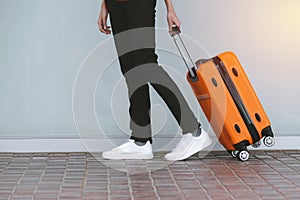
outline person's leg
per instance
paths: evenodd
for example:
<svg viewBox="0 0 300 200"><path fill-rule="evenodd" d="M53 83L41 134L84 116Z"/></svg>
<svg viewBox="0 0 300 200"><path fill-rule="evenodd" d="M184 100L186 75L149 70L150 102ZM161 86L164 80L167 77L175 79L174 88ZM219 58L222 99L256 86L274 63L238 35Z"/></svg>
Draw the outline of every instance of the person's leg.
<svg viewBox="0 0 300 200"><path fill-rule="evenodd" d="M106 151L102 153L102 157L106 159L152 159L153 157L152 148L150 143L151 139L151 131L149 127L150 121L149 113L150 104L148 84L143 84L143 86L132 92L132 88L131 86L133 81L127 78L126 74L130 69L134 68L133 52L127 52L123 53L122 50L128 48L118 36L129 29L127 21L127 2L120 1L114 0L106 0L107 7L109 12L112 29L114 37L115 44L118 55L122 73L123 73L126 80L130 98L130 110L131 122L130 122L132 131L135 133L141 132L145 138L148 133L150 138L148 142L147 142L142 146L136 145L137 141L131 139L123 144L116 147L110 151ZM150 130L145 131L146 127Z"/></svg>
<svg viewBox="0 0 300 200"><path fill-rule="evenodd" d="M116 35L125 31L128 30L128 25L126 19L127 14L126 13L126 2L119 2L115 0L106 0L106 3L109 14L109 16L111 24L112 31L114 38L115 45L119 60L121 69L121 71L125 74L132 65L133 60L131 55L129 54L121 54L120 49L124 48L125 47L122 47L123 42L115 38Z"/></svg>
<svg viewBox="0 0 300 200"><path fill-rule="evenodd" d="M135 48L130 53L133 65L124 73L129 90L130 102L130 113L131 117L130 128L132 131L131 139L144 143L149 140L152 144L151 131L150 112L151 102L150 104L149 87L148 82L140 72L140 66L151 63L157 64L157 56L155 53L154 35L152 35L152 30L154 33L155 17L155 10L156 0L128 0L128 3L126 7L126 20L128 25L129 33L125 35L127 41L130 41L131 48ZM144 44L147 44L148 48L144 48ZM149 48L149 43L153 47ZM125 38L121 37L122 41ZM139 83L137 87L137 82Z"/></svg>
<svg viewBox="0 0 300 200"><path fill-rule="evenodd" d="M162 67L157 64L157 56L155 53L155 12L156 0L149 0L145 1L141 0L130 0L131 3L129 4L127 13L129 27L132 28L151 27L153 29L140 30L141 34L135 34L132 42L139 43L135 46L140 46L141 49L135 50L133 56L135 65L138 66L153 63L153 71L149 70L146 71L153 74L146 74L150 77L155 77L155 80L149 81L156 91L162 98L166 103L168 107L174 116L178 123L182 129L183 134L196 131L200 125L195 116L191 110L182 94L175 83L165 71ZM144 45L150 46L153 48L144 48L143 44Z"/></svg>
<svg viewBox="0 0 300 200"><path fill-rule="evenodd" d="M152 144L151 134L150 117L150 106L149 87L147 82L145 82L138 87L133 89L135 79L127 77L126 73L130 73L130 70L143 63L136 61L137 53L141 58L144 53L140 53L139 50L131 51L130 43L136 41L135 36L131 34L130 30L135 27L134 25L136 20L140 20L139 17L133 19L127 15L132 15L132 12L135 13L135 10L138 10L139 4L134 7L131 6L131 0L125 1L107 0L107 4L115 43L116 49L119 56L119 60L122 72L125 78L127 84L130 104L129 112L130 114L130 119L131 139L138 141L145 142L149 140ZM148 25L147 21L144 26ZM149 53L144 54L149 56Z"/></svg>
<svg viewBox="0 0 300 200"><path fill-rule="evenodd" d="M162 98L163 99L175 118L182 130L182 134L192 133L194 137L195 136L199 136L200 134L200 129L199 129L201 125L198 121L185 99L185 98L179 89L176 84L165 71L162 67L159 67L156 73L156 77L160 80L162 80L161 83L152 83L153 87L156 91Z"/></svg>

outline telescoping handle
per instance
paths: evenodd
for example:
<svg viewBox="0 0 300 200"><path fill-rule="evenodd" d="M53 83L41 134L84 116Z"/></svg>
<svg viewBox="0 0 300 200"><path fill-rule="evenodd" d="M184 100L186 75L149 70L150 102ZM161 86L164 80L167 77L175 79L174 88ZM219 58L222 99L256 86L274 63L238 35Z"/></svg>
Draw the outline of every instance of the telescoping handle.
<svg viewBox="0 0 300 200"><path fill-rule="evenodd" d="M181 31L180 31L179 27L175 26L173 27L172 28L172 32L171 30L170 34L174 40L175 43L177 48L178 48L180 54L188 70L191 77L192 78L196 78L196 70L197 68L190 55L185 45L181 36L180 35ZM187 61L185 55L188 57L189 61ZM188 63L190 62L191 64Z"/></svg>

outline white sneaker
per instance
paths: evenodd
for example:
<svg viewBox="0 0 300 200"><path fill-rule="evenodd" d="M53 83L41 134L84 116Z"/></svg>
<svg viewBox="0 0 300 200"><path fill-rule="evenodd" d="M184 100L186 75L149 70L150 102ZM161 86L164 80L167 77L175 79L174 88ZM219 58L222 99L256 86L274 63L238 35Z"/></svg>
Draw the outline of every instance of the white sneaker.
<svg viewBox="0 0 300 200"><path fill-rule="evenodd" d="M153 159L152 147L150 141L147 141L145 145L141 146L135 144L134 140L130 139L129 141L124 143L119 146L112 149L113 150L107 151L102 153L102 157L106 159Z"/></svg>
<svg viewBox="0 0 300 200"><path fill-rule="evenodd" d="M202 129L201 131L201 135L197 137L193 137L191 133L190 133L183 135L180 141L173 150L169 153L165 155L165 159L171 161L176 161L183 160L202 150L212 144L212 140L208 136L207 132Z"/></svg>

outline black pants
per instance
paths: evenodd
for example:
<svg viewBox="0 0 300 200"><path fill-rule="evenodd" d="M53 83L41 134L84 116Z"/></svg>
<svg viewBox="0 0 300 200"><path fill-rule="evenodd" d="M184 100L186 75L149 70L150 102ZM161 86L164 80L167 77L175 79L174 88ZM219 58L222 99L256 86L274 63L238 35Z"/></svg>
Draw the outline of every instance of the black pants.
<svg viewBox="0 0 300 200"><path fill-rule="evenodd" d="M140 141L144 141L151 140L150 107L151 106L149 94L149 83L154 88L157 93L161 96L176 119L184 134L196 130L200 125L177 86L165 71L157 62L157 56L155 53L155 12L156 0L106 0L116 47L122 72L125 78L127 84L130 101L130 128L132 132L131 138ZM127 30L139 30L132 32ZM145 29L142 27L151 27Z"/></svg>

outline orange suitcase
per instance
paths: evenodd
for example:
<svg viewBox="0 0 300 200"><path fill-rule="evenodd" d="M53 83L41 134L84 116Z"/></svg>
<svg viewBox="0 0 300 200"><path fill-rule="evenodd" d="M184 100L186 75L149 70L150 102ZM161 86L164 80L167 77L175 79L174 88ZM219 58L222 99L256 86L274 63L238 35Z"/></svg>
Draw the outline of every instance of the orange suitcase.
<svg viewBox="0 0 300 200"><path fill-rule="evenodd" d="M175 26L171 34L188 69L187 78L196 96L198 101L220 142L224 147L233 157L237 157L241 161L246 161L249 157L249 153L246 146L260 147L262 137L264 144L269 147L273 146L275 142L274 137L269 120L250 82L237 57L231 52L226 52L210 59L201 59L194 64L180 36L180 30ZM190 67L185 56L185 54L193 65Z"/></svg>

